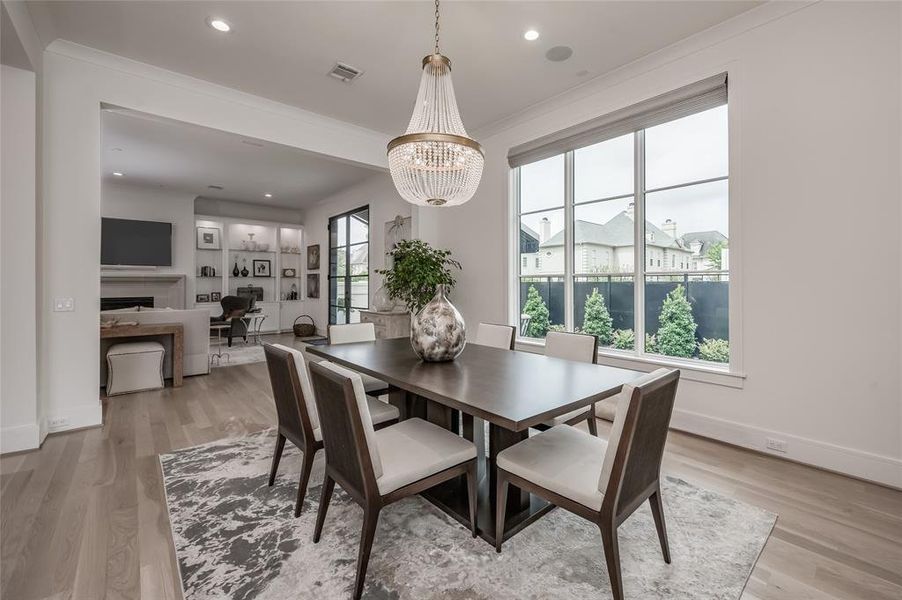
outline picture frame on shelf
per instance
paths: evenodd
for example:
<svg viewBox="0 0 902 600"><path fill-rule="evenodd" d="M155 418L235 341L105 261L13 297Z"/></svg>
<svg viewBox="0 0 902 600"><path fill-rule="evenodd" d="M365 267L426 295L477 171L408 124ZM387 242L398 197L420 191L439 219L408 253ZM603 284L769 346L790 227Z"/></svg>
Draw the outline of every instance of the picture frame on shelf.
<svg viewBox="0 0 902 600"><path fill-rule="evenodd" d="M203 293L201 294L196 294L196 303L209 303L211 300L211 295L209 294Z"/></svg>
<svg viewBox="0 0 902 600"><path fill-rule="evenodd" d="M197 249L206 250L221 250L221 229L216 227L204 227L198 226L196 229L196 243Z"/></svg>
<svg viewBox="0 0 902 600"><path fill-rule="evenodd" d="M272 277L271 268L272 260L264 259L253 259L252 264L253 269L252 274L255 277Z"/></svg>
<svg viewBox="0 0 902 600"><path fill-rule="evenodd" d="M317 244L307 246L307 266L308 270L319 270L320 266L320 246L321 245Z"/></svg>
<svg viewBox="0 0 902 600"><path fill-rule="evenodd" d="M210 295L210 301L213 302L220 302L221 300L221 292L212 292Z"/></svg>
<svg viewBox="0 0 902 600"><path fill-rule="evenodd" d="M320 279L319 274L307 274L307 298L318 299L320 296Z"/></svg>
<svg viewBox="0 0 902 600"><path fill-rule="evenodd" d="M296 269L292 268L285 268L283 269L282 270L282 276L286 278L294 278L298 275Z"/></svg>

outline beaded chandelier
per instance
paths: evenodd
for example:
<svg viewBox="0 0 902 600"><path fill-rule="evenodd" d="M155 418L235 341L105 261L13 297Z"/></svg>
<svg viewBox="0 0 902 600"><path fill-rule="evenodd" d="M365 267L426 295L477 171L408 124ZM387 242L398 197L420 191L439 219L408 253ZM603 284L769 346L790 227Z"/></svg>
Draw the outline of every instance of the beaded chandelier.
<svg viewBox="0 0 902 600"><path fill-rule="evenodd" d="M461 120L452 85L450 60L439 52L439 0L435 1L435 52L422 60L423 72L414 110L405 134L392 140L388 145L388 162L394 184L401 196L410 203L426 206L451 206L467 202L474 194L480 182L484 164L484 153L479 143L469 138Z"/></svg>

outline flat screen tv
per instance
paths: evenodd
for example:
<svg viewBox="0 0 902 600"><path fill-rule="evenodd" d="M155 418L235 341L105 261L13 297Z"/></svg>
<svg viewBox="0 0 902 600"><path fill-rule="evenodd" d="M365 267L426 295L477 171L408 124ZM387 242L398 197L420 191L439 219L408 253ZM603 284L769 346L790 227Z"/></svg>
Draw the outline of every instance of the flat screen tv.
<svg viewBox="0 0 902 600"><path fill-rule="evenodd" d="M112 218L102 218L101 264L111 266L172 266L172 223Z"/></svg>

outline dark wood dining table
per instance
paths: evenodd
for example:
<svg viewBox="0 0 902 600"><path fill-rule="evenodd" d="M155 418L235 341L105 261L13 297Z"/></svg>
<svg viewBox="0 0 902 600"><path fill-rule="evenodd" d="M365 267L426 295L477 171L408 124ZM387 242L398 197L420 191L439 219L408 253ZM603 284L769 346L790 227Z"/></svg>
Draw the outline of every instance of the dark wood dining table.
<svg viewBox="0 0 902 600"><path fill-rule="evenodd" d="M479 536L493 545L495 537L495 458L499 452L527 438L530 428L555 417L617 394L623 386L641 376L641 372L544 356L539 354L468 344L457 360L439 363L422 362L415 354L407 337L337 345L308 346L308 353L375 377L389 384L389 402L399 408L402 418L421 417L473 440L482 437L473 434L473 417L489 422L489 452L480 464L477 521ZM511 487L508 496L504 538L507 539L546 513L553 507L542 499ZM422 496L461 523L468 524L466 481L458 478L424 492Z"/></svg>

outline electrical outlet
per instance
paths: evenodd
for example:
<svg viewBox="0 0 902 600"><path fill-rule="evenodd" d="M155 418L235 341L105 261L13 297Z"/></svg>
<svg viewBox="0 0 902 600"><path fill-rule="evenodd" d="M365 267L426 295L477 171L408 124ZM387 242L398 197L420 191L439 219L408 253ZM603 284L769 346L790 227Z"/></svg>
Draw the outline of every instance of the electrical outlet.
<svg viewBox="0 0 902 600"><path fill-rule="evenodd" d="M781 440L772 438L766 438L766 447L767 449L782 453L787 453L787 443L785 440Z"/></svg>
<svg viewBox="0 0 902 600"><path fill-rule="evenodd" d="M65 417L56 417L49 419L48 428L52 429L59 428L65 426L69 424L69 418Z"/></svg>
<svg viewBox="0 0 902 600"><path fill-rule="evenodd" d="M70 312L74 311L74 299L70 297L65 297L61 298L54 298L54 312Z"/></svg>

